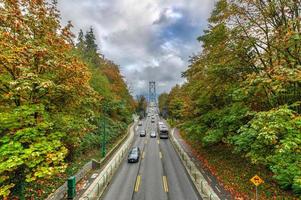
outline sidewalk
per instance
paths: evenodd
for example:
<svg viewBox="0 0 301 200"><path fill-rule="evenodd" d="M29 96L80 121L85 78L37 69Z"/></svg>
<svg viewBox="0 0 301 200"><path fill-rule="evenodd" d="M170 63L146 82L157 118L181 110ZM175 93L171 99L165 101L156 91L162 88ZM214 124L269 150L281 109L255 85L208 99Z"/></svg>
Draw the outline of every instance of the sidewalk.
<svg viewBox="0 0 301 200"><path fill-rule="evenodd" d="M229 200L233 199L231 195L228 191L226 191L222 185L218 183L218 181L215 176L213 176L209 169L205 167L199 159L197 159L197 157L196 153L193 152L192 149L189 144L188 145L182 137L181 137L178 129L176 129L175 128L174 135L176 139L180 144L185 151L190 157L194 163L198 168L210 185L215 192L219 197L220 199L225 200Z"/></svg>

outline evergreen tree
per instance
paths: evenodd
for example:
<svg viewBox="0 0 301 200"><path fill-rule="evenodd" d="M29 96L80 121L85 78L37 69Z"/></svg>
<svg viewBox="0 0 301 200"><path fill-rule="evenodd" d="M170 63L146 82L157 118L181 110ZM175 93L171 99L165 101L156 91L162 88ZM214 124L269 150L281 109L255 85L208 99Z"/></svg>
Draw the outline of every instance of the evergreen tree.
<svg viewBox="0 0 301 200"><path fill-rule="evenodd" d="M84 51L85 47L84 33L83 32L81 28L78 35L78 43L76 45L77 49L81 51L82 53Z"/></svg>
<svg viewBox="0 0 301 200"><path fill-rule="evenodd" d="M86 49L85 50L89 52L97 53L98 49L98 47L96 43L96 39L95 37L93 28L91 27L89 31L86 32L85 37L85 45Z"/></svg>

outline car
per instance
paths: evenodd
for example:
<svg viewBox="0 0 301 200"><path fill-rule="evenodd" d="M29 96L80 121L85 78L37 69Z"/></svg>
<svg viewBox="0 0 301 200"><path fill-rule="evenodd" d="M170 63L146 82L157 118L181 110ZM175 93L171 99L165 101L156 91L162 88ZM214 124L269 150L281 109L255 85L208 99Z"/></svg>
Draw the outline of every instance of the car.
<svg viewBox="0 0 301 200"><path fill-rule="evenodd" d="M159 125L159 128L166 129L167 129L166 125Z"/></svg>
<svg viewBox="0 0 301 200"><path fill-rule="evenodd" d="M151 119L151 122L154 123L155 121L155 119Z"/></svg>
<svg viewBox="0 0 301 200"><path fill-rule="evenodd" d="M164 123L160 121L158 122L159 126L164 125Z"/></svg>
<svg viewBox="0 0 301 200"><path fill-rule="evenodd" d="M151 138L155 138L156 136L156 132L154 131L153 130L150 134L150 135Z"/></svg>
<svg viewBox="0 0 301 200"><path fill-rule="evenodd" d="M140 154L140 148L138 147L133 147L130 151L128 157L128 163L135 163L139 162Z"/></svg>
<svg viewBox="0 0 301 200"><path fill-rule="evenodd" d="M142 124L142 121L139 121L138 126L142 126L143 122Z"/></svg>
<svg viewBox="0 0 301 200"><path fill-rule="evenodd" d="M140 133L140 137L145 137L146 135L146 131L145 130L141 130Z"/></svg>

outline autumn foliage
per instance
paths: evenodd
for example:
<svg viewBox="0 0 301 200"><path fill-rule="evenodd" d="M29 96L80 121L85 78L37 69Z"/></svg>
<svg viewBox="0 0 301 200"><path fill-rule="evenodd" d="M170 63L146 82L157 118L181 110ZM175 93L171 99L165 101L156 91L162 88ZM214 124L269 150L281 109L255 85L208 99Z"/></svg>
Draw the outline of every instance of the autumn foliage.
<svg viewBox="0 0 301 200"><path fill-rule="evenodd" d="M181 128L187 132L187 137L192 141L197 141L204 149L214 148L221 144L231 146L233 152L255 164L266 166L273 174L273 178L283 189L290 190L297 194L301 194L301 103L301 44L300 1L289 0L285 1L251 1L247 0L237 1L219 0L216 4L209 21L208 29L197 39L201 42L203 50L199 55L192 57L189 68L184 74L188 82L182 86L175 86L170 93L166 104L170 118L178 123Z"/></svg>
<svg viewBox="0 0 301 200"><path fill-rule="evenodd" d="M56 2L51 3L41 0L0 0L0 7L0 197L17 194L20 198L24 198L24 182L34 182L40 179L46 179L58 173L63 173L73 156L95 146L86 142L87 137L101 137L99 120L100 116L107 116L112 131L117 137L130 121L130 115L133 108L133 101L119 72L118 67L111 62L108 67L107 61L101 56L96 57L91 55L79 55L78 48L74 46L74 36L70 30L72 26L69 22L66 27L60 27L59 13L56 7ZM104 101L113 105L110 110L116 113L115 118L111 118L111 112L105 113L102 107ZM100 72L106 84L98 86L102 88L95 89L98 80L90 81ZM87 60L95 59L100 62L92 69ZM100 71L101 66L105 67Z"/></svg>

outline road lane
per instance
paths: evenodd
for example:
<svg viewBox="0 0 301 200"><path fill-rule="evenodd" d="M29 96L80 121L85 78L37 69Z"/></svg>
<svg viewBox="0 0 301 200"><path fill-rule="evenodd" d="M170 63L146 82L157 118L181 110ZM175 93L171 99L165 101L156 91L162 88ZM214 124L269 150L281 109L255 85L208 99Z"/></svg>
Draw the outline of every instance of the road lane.
<svg viewBox="0 0 301 200"><path fill-rule="evenodd" d="M132 199L132 197L136 181L137 173L138 172L140 163L135 163L133 164L127 163L127 156L126 156L120 167L117 172L113 178L111 184L107 187L109 188L105 193L102 198L102 199L109 200L123 200ZM142 150L144 147L144 143L145 137L139 137L139 133L140 127L138 127L138 131L136 131L135 135L135 139L133 143L133 146L137 146ZM142 129L144 129L146 123L143 123Z"/></svg>
<svg viewBox="0 0 301 200"><path fill-rule="evenodd" d="M164 139L166 140L161 140L160 145L160 149L162 153L162 158L164 165L165 171L167 178L169 186L169 199L176 200L196 200L201 199L196 189L191 181L189 176L186 171L181 161L169 140Z"/></svg>
<svg viewBox="0 0 301 200"><path fill-rule="evenodd" d="M144 121L143 126L138 129L137 131L133 146L139 146L141 150L141 155L139 163L133 164L128 164L126 158L113 178L102 199L109 200L194 200L201 199L197 192L177 154L169 140L159 139L159 136L157 132L157 138L150 138L150 131L157 131L157 124L159 117L156 116L155 124L151 122L151 117L149 117ZM139 137L139 130L146 130L147 134L146 137Z"/></svg>
<svg viewBox="0 0 301 200"><path fill-rule="evenodd" d="M163 171L162 164L159 155L159 148L155 138L149 138L149 133L148 136L148 143L146 147L145 148L145 157L143 161L142 162L139 173L141 175L142 179L140 188L138 192L134 193L133 199L136 200L152 200L156 199L161 200L167 200L167 195L166 193L163 189L163 185L162 181Z"/></svg>

